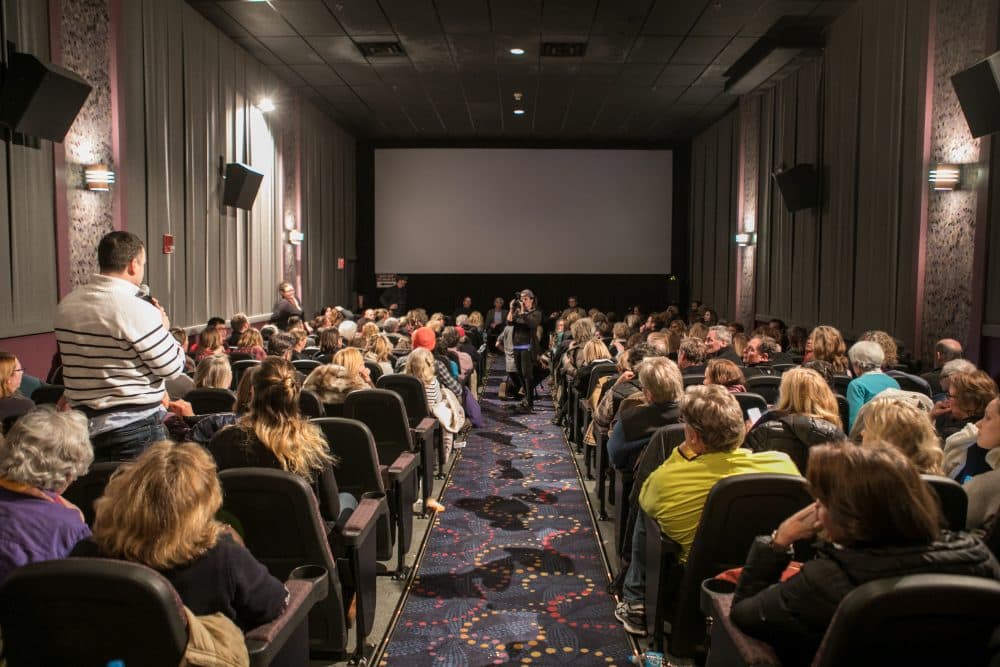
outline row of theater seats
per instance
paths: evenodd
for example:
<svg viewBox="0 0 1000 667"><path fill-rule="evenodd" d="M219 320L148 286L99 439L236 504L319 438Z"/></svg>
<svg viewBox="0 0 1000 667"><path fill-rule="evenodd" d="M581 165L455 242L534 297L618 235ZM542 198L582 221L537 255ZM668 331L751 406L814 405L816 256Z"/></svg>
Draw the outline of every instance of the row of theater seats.
<svg viewBox="0 0 1000 667"><path fill-rule="evenodd" d="M439 476L446 465L438 421L428 414L423 384L411 375L387 375L379 379L380 388L352 392L343 406L343 417L316 416L313 421L321 428L339 464L334 470L338 490L350 493L361 502L346 522L334 530L322 518L317 493L298 476L275 469L237 468L219 473L224 492L223 518L237 529L251 553L277 578L288 581L294 605L281 619L246 636L254 665L269 665L308 615L309 652L315 657L338 658L348 654L348 630L355 625L354 660L364 660L369 651L366 642L374 622L377 574L406 578L411 571L404 561L413 537L413 505L419 485L422 489L425 508L432 492L435 457ZM8 664L106 664L109 659L122 659L126 665L179 664L174 654L187 643L184 618L171 587L157 573L140 565L84 559L38 563L16 571L4 584L0 615ZM99 463L65 490L64 496L83 510L88 525L93 525L95 502L119 463ZM85 623L66 624L56 633L49 620L55 618L87 618ZM226 390L209 390L230 411L235 397ZM116 592L105 597L98 611L92 607L94 593L105 588ZM148 652L153 645L164 659L150 660ZM18 616L17 604L38 611ZM46 634L45 652L40 652L39 633ZM110 655L111 643L100 638L112 636L115 655Z"/></svg>
<svg viewBox="0 0 1000 667"><path fill-rule="evenodd" d="M667 425L655 433L632 471L611 468L606 447L608 432L594 425L595 446L586 446L582 440L593 418L590 398L602 377L608 377L604 391L612 387L618 371L610 363L593 367L586 393L571 388L567 437L584 456L588 480L595 469L599 520L609 520L606 502L615 507L613 547L619 555L630 553L634 523L641 516L646 523L646 620L652 648L661 650L668 645L670 656L703 660L707 657L709 665L780 665L771 648L744 635L727 620L733 586L713 579L719 573L743 565L755 536L769 533L786 518L813 502L803 478L764 474L739 475L721 480L710 491L686 565L678 563L679 547L661 531L657 521L637 511L639 487L648 475L667 459L684 440L684 424ZM876 582L858 590L844 609L849 618L842 618L829 629L837 641L825 643L817 664L872 664L871 655L884 655L864 641L851 646L852 634L876 617L886 624L931 615L955 636L973 637L1000 626L1000 584L984 579L924 575L893 583ZM964 487L948 477L921 475L937 494L948 529L965 530L968 501ZM748 378L748 392L735 394L746 416L753 407L763 412L777 401L781 378L777 375ZM930 395L930 387L923 379L900 371L890 371L904 389ZM887 592L901 587L905 590L883 609L873 602L876 598L885 601ZM846 375L836 397L846 424ZM796 544L796 558L803 561L813 555L809 544ZM988 545L1000 555L1000 531L993 532ZM684 375L685 386L703 383L703 375ZM942 619L951 615L971 619L967 627ZM946 601L940 609L932 608L935 595ZM988 598L994 606L985 614L981 606ZM921 644L921 651L930 655L928 644ZM921 659L913 664L931 664Z"/></svg>

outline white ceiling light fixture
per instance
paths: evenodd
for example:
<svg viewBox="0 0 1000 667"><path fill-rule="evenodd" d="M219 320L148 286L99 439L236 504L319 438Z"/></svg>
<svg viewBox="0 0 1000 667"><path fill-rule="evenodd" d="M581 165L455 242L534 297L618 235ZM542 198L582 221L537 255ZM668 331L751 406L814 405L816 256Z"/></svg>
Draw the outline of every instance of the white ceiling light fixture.
<svg viewBox="0 0 1000 667"><path fill-rule="evenodd" d="M276 107L272 99L268 97L262 97L256 106L260 111L264 113L268 113L274 111Z"/></svg>
<svg viewBox="0 0 1000 667"><path fill-rule="evenodd" d="M509 49L510 54L513 55L517 56L521 56L525 54L525 49L519 47L515 47Z"/></svg>

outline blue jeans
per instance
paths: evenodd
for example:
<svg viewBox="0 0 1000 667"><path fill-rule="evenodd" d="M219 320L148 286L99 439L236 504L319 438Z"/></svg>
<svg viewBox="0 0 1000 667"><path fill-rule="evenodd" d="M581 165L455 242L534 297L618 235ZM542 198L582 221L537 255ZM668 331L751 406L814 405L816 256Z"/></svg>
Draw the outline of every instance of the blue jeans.
<svg viewBox="0 0 1000 667"><path fill-rule="evenodd" d="M639 603L645 600L646 566L644 562L646 533L645 520L645 513L639 508L633 535L631 561L622 584L622 597L625 601Z"/></svg>
<svg viewBox="0 0 1000 667"><path fill-rule="evenodd" d="M91 440L95 455L94 463L103 462L129 460L136 457L152 444L158 441L167 439L168 435L159 415L153 415L130 423L122 427L93 436Z"/></svg>

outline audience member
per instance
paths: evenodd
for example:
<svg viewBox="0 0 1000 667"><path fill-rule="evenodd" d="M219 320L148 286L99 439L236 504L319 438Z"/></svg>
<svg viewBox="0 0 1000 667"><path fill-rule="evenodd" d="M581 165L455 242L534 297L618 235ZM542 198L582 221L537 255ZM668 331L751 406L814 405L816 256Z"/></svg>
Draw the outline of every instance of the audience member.
<svg viewBox="0 0 1000 667"><path fill-rule="evenodd" d="M77 542L89 536L90 532L79 509L60 495L73 480L86 473L93 459L86 417L78 411L57 412L47 405L26 413L15 423L5 437L0 439L0 583L16 568L30 563L67 557Z"/></svg>
<svg viewBox="0 0 1000 667"><path fill-rule="evenodd" d="M271 317L269 321L275 324L280 330L284 331L289 328L289 319L295 317L302 321L305 316L304 310L297 297L295 288L290 282L283 282L278 285L279 298L273 306Z"/></svg>
<svg viewBox="0 0 1000 667"><path fill-rule="evenodd" d="M233 537L232 529L214 519L222 504L222 494L212 457L198 444L161 442L152 446L133 462L123 464L111 478L103 495L95 503L96 515L92 539L80 543L73 551L74 556L115 558L140 563L158 571L170 582L184 604L196 615L223 614L244 631L274 620L285 609L288 594L284 586Z"/></svg>
<svg viewBox="0 0 1000 667"><path fill-rule="evenodd" d="M435 359L431 352L424 348L417 348L408 356L404 373L417 378L423 383L428 410L437 418L442 428L443 445L446 454L450 452L454 443L455 434L459 433L465 424L465 415L458 396L440 384L435 373ZM431 499L427 508L437 511L443 510L443 506Z"/></svg>
<svg viewBox="0 0 1000 667"><path fill-rule="evenodd" d="M938 433L947 442L951 437L961 433L959 440L966 441L975 439L976 433L975 423L981 419L987 406L997 395L997 385L985 371L976 371L946 376L948 399L942 404L937 404L932 412Z"/></svg>
<svg viewBox="0 0 1000 667"><path fill-rule="evenodd" d="M65 401L70 407L82 410L89 417L90 435L97 462L132 458L150 444L168 436L162 423L168 398L164 381L181 375L185 368L185 356L178 341L171 335L169 318L155 299L145 300L141 287L145 271L146 251L141 240L132 233L115 231L104 236L98 246L99 273L92 276L90 282L75 289L59 303L55 320L55 333L64 367ZM123 349L130 353L123 358Z"/></svg>
<svg viewBox="0 0 1000 667"><path fill-rule="evenodd" d="M262 360L267 356L264 346L264 341L260 331L249 326L240 336L235 347L232 351L232 355L246 355L247 359Z"/></svg>
<svg viewBox="0 0 1000 667"><path fill-rule="evenodd" d="M213 355L200 360L195 374L194 383L197 388L214 388L229 389L232 383L232 371L228 358L224 355Z"/></svg>
<svg viewBox="0 0 1000 667"><path fill-rule="evenodd" d="M223 339L221 331L216 327L214 328L206 328L199 336L199 344L196 355L196 362L199 362L208 357L216 355L222 355L226 354L226 350L223 344Z"/></svg>
<svg viewBox="0 0 1000 667"><path fill-rule="evenodd" d="M637 370L642 361L648 357L656 356L655 350L643 342L628 349L625 354L619 356L616 362L619 375L610 389L605 392L598 405L593 417L594 424L604 431L608 431L627 400L631 400L630 405L641 405L644 399Z"/></svg>
<svg viewBox="0 0 1000 667"><path fill-rule="evenodd" d="M639 378L646 404L622 410L620 418L611 430L607 443L608 458L614 468L627 470L631 469L654 432L660 428L678 422L680 411L677 402L684 393L683 381L680 371L674 362L664 357L652 357L643 360L638 369Z"/></svg>
<svg viewBox="0 0 1000 667"><path fill-rule="evenodd" d="M231 348L239 347L239 341L243 334L252 328L250 324L249 319L245 313L240 312L233 315L230 320L230 324L231 332L225 344Z"/></svg>
<svg viewBox="0 0 1000 667"><path fill-rule="evenodd" d="M845 439L836 399L828 384L817 372L803 368L788 369L782 376L777 404L757 421L747 434L744 446L753 451L781 451L787 453L803 474L807 470L811 448L818 444Z"/></svg>
<svg viewBox="0 0 1000 667"><path fill-rule="evenodd" d="M808 474L810 490L817 501L785 520L770 537L760 536L753 543L737 587L731 614L732 621L746 633L769 643L778 653L783 664L809 664L841 600L857 586L876 579L919 573L963 574L1000 580L1000 567L986 546L969 534L941 532L938 506L932 492L902 453L891 445L872 443L863 447L842 443L813 447ZM805 563L799 573L781 582L781 576L792 559L792 545L801 540L809 540L823 536L818 558Z"/></svg>
<svg viewBox="0 0 1000 667"><path fill-rule="evenodd" d="M887 370L892 368L899 363L898 354L898 347L894 339L887 332L876 330L871 330L863 333L859 339L861 341L871 341L877 343L883 350L884 356L883 365L883 369Z"/></svg>
<svg viewBox="0 0 1000 667"><path fill-rule="evenodd" d="M935 344L934 353L933 370L920 376L930 383L933 397L948 392L941 386L941 376L942 368L947 362L962 358L963 352L962 346L959 341L952 339L941 339Z"/></svg>
<svg viewBox="0 0 1000 667"><path fill-rule="evenodd" d="M447 388L458 397L462 397L462 387L450 372L447 365L442 359L435 357L435 376L443 387ZM414 350L422 348L427 350L433 354L437 341L434 331L427 327L421 327L413 331L412 338L412 345ZM395 365L395 372L403 372L409 355L397 359Z"/></svg>
<svg viewBox="0 0 1000 667"><path fill-rule="evenodd" d="M268 355L291 361L294 346L296 341L294 336L285 332L278 332L271 336L270 340L268 340Z"/></svg>
<svg viewBox="0 0 1000 667"><path fill-rule="evenodd" d="M380 304L392 313L397 316L407 312L407 292L406 288L408 281L407 276L397 275L395 279L394 285L385 289L380 296Z"/></svg>
<svg viewBox="0 0 1000 667"><path fill-rule="evenodd" d="M781 348L775 339L769 336L755 335L748 342L741 355L743 362L746 367L745 377L770 376L781 375L772 365L776 356L781 352Z"/></svg>
<svg viewBox="0 0 1000 667"><path fill-rule="evenodd" d="M861 426L862 443L885 442L899 449L911 462L918 472L939 475L943 474L942 463L944 459L940 441L927 412L905 401L884 392L863 407L859 413L856 426Z"/></svg>
<svg viewBox="0 0 1000 667"><path fill-rule="evenodd" d="M705 337L706 358L716 358L727 359L739 365L742 363L742 359L735 352L732 347L732 335L725 326L717 325L709 328Z"/></svg>
<svg viewBox="0 0 1000 667"><path fill-rule="evenodd" d="M884 353L882 347L873 341L861 341L856 343L850 348L849 357L852 367L854 378L848 385L846 395L849 407L849 420L848 429L852 426L860 408L882 391L889 388L900 389L898 382L893 378L884 374L881 369L884 361Z"/></svg>
<svg viewBox="0 0 1000 667"><path fill-rule="evenodd" d="M846 375L850 373L849 363L846 354L846 345L840 331L831 326L821 325L813 329L806 341L804 361L826 361L832 365L834 373L840 375Z"/></svg>
<svg viewBox="0 0 1000 667"><path fill-rule="evenodd" d="M789 457L782 452L752 452L741 447L745 433L742 410L734 397L721 386L691 386L680 400L680 414L684 423L685 441L672 451L667 460L646 479L638 499L643 512L656 519L662 531L680 546L679 561L684 563L698 527L705 502L713 485L720 479L734 475L762 472L793 475L798 475L798 471ZM632 557L623 583L622 600L615 609L615 617L622 622L627 632L641 636L646 634L644 602L645 590L645 521L640 518L635 523L632 545Z"/></svg>
<svg viewBox="0 0 1000 667"><path fill-rule="evenodd" d="M0 423L5 423L9 420L16 419L36 406L31 399L23 396L19 390L24 371L21 362L11 353L0 351Z"/></svg>
<svg viewBox="0 0 1000 667"><path fill-rule="evenodd" d="M706 364L706 358L707 354L705 344L701 339L690 336L682 340L678 352L678 366L684 375L704 375L707 369Z"/></svg>
<svg viewBox="0 0 1000 667"><path fill-rule="evenodd" d="M1000 460L1000 399L995 398L989 404L982 419L977 424L978 434L975 446L985 450L985 462L989 469L965 481L964 485L968 498L967 529L984 531L996 529L995 519L1000 505L1000 472L998 464Z"/></svg>
<svg viewBox="0 0 1000 667"><path fill-rule="evenodd" d="M376 363L384 376L394 372L393 345L385 335L378 335L372 339L369 346L366 350L364 356L364 360Z"/></svg>
<svg viewBox="0 0 1000 667"><path fill-rule="evenodd" d="M724 387L729 391L733 393L739 393L746 392L745 384L746 382L743 372L735 363L726 359L712 359L708 364L705 372L703 385L719 385Z"/></svg>
<svg viewBox="0 0 1000 667"><path fill-rule="evenodd" d="M952 433L945 439L944 452L944 466L945 474L965 485L973 477L992 470L992 465L986 461L991 447L980 441L978 427L980 423L991 424L985 418L987 407L997 399L997 386L985 371L978 370L973 373L951 376L949 385L951 416L948 430ZM939 426L938 433L943 430Z"/></svg>

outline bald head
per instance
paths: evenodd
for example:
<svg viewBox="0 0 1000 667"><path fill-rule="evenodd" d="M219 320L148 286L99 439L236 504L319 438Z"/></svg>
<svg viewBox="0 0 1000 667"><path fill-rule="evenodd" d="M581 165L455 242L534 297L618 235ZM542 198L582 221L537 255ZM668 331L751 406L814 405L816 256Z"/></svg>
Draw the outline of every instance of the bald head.
<svg viewBox="0 0 1000 667"><path fill-rule="evenodd" d="M962 358L963 354L961 343L953 339L940 339L935 345L935 366L940 367L949 361Z"/></svg>

